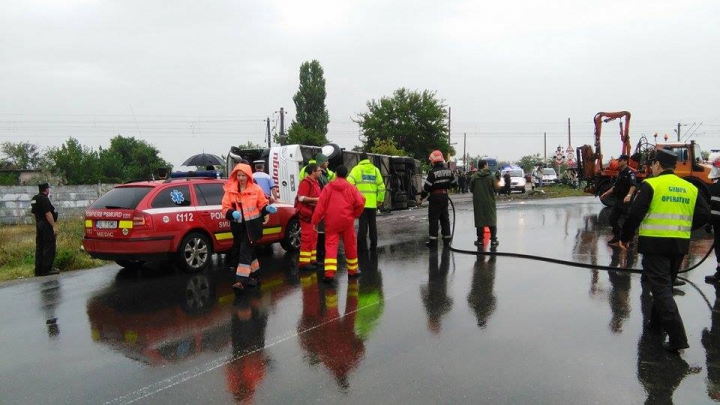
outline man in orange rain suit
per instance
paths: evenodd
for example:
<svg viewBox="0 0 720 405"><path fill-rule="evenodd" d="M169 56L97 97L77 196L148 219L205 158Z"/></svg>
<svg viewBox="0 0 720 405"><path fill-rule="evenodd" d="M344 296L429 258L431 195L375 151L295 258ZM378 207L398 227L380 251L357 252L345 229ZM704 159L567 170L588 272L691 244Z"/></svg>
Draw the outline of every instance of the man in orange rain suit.
<svg viewBox="0 0 720 405"><path fill-rule="evenodd" d="M261 187L254 183L252 176L252 171L249 165L240 163L236 165L223 188L225 192L222 201L222 213L226 219L231 220L231 230L233 237L233 244L230 258L231 266L235 266L236 276L236 282L232 287L237 290L241 290L246 286L256 285L259 278L259 263L253 245L263 236L263 216L277 212L277 208L269 204Z"/></svg>
<svg viewBox="0 0 720 405"><path fill-rule="evenodd" d="M295 205L296 210L297 210L301 228L301 243L298 264L298 270L305 270L316 271L317 255L316 249L318 234L311 223L312 217L320 195L320 187L317 179L321 175L322 169L313 163L306 166L306 170L307 176L302 179L299 185Z"/></svg>
<svg viewBox="0 0 720 405"><path fill-rule="evenodd" d="M322 191L311 222L316 226L324 219L326 236L325 241L324 280L329 282L334 280L337 269L337 257L339 240L342 236L345 251L348 273L348 277L357 277L360 273L358 266L357 243L354 226L354 222L363 212L365 204L365 198L354 185L350 184L346 179L349 170L343 165L336 167L336 180L327 184Z"/></svg>

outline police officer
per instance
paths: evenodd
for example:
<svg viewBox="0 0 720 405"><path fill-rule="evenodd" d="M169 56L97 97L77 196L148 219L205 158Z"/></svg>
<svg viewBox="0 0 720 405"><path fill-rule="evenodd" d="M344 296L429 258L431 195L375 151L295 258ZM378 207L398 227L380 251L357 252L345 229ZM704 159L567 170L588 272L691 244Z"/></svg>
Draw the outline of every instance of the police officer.
<svg viewBox="0 0 720 405"><path fill-rule="evenodd" d="M645 327L658 334L663 330L668 334L668 342L662 344L665 350L674 353L689 347L685 330L679 311L672 294L672 285L678 273L682 261L688 250L692 230L704 226L710 219L710 209L704 197L698 195L698 188L675 175L673 170L678 157L671 151L658 149L651 166L654 177L646 179L641 185L622 230L620 247L625 249L634 234L635 229L639 226L639 235L638 252L643 254L643 269L653 300L650 320Z"/></svg>
<svg viewBox="0 0 720 405"><path fill-rule="evenodd" d="M445 165L445 160L441 151L435 150L429 155L429 160L433 167L429 172L423 186L423 191L420 198L428 198L429 239L425 245L429 247L436 247L438 238L438 220L442 231L442 238L445 243L449 243L452 237L450 227L448 210L449 198L447 193L449 189L455 186L456 180L452 172Z"/></svg>
<svg viewBox="0 0 720 405"><path fill-rule="evenodd" d="M616 199L609 216L609 221L612 227L613 237L608 243L610 245L618 246L620 239L621 227L619 223L621 217L626 216L629 208L632 197L636 189L636 179L635 174L628 165L629 156L624 154L618 157L618 162L620 171L612 187L600 196L602 200L613 194Z"/></svg>
<svg viewBox="0 0 720 405"><path fill-rule="evenodd" d="M279 196L278 187L273 178L269 174L264 171L265 161L263 160L256 160L252 163L254 164L255 172L253 172L253 179L263 190L265 195L268 199L270 204L279 201Z"/></svg>
<svg viewBox="0 0 720 405"><path fill-rule="evenodd" d="M49 195L50 187L48 183L41 183L39 186L39 193L31 198L31 210L35 217L36 223L36 231L35 276L43 276L47 275L58 274L59 270L52 268L56 253L56 237L58 232L57 223L58 214L49 199Z"/></svg>
<svg viewBox="0 0 720 405"><path fill-rule="evenodd" d="M367 251L367 238L369 229L370 250L376 250L377 246L377 239L376 216L377 207L383 204L385 197L385 184L380 170L371 163L367 154L364 151L360 156L360 162L351 171L347 178L350 183L356 186L366 199L364 211L359 219L358 240L358 251L361 252Z"/></svg>

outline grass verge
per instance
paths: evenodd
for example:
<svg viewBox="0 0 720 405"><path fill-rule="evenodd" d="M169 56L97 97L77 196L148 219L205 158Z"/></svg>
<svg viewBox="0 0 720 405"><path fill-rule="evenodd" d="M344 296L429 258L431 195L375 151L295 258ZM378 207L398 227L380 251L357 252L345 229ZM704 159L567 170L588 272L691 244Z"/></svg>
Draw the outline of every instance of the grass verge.
<svg viewBox="0 0 720 405"><path fill-rule="evenodd" d="M35 225L0 225L0 281L30 277L34 277L35 233ZM105 264L105 261L93 259L86 253L80 249L84 232L84 222L80 217L59 222L59 234L57 240L57 251L54 266L62 271L66 271L96 267Z"/></svg>

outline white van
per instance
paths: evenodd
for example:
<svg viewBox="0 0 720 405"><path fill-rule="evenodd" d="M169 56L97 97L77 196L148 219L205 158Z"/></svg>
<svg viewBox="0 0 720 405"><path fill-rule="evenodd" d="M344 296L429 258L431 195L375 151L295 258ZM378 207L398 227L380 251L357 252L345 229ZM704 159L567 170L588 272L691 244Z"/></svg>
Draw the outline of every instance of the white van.
<svg viewBox="0 0 720 405"><path fill-rule="evenodd" d="M525 193L526 186L526 182L524 170L520 167L516 166L504 166L501 171L501 177L499 183L502 192L505 185L504 176L506 172L510 172L511 184L511 191L518 191L521 193Z"/></svg>

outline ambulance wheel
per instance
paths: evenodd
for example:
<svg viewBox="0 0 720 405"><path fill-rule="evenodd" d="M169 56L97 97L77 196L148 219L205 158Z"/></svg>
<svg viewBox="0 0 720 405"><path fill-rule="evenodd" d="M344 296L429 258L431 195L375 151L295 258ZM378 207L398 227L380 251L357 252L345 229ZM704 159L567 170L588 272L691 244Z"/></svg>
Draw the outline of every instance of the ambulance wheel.
<svg viewBox="0 0 720 405"><path fill-rule="evenodd" d="M193 232L184 237L178 249L176 261L177 267L183 271L192 273L201 271L205 269L211 261L212 255L212 247L207 237L203 234L197 232Z"/></svg>
<svg viewBox="0 0 720 405"><path fill-rule="evenodd" d="M146 262L139 260L117 260L116 263L120 266L124 268L133 270L134 269L138 269L143 266Z"/></svg>
<svg viewBox="0 0 720 405"><path fill-rule="evenodd" d="M286 226L286 230L284 239L280 243L282 248L287 251L298 251L300 248L300 237L301 233L300 226L299 222L297 218L293 218L288 221Z"/></svg>

